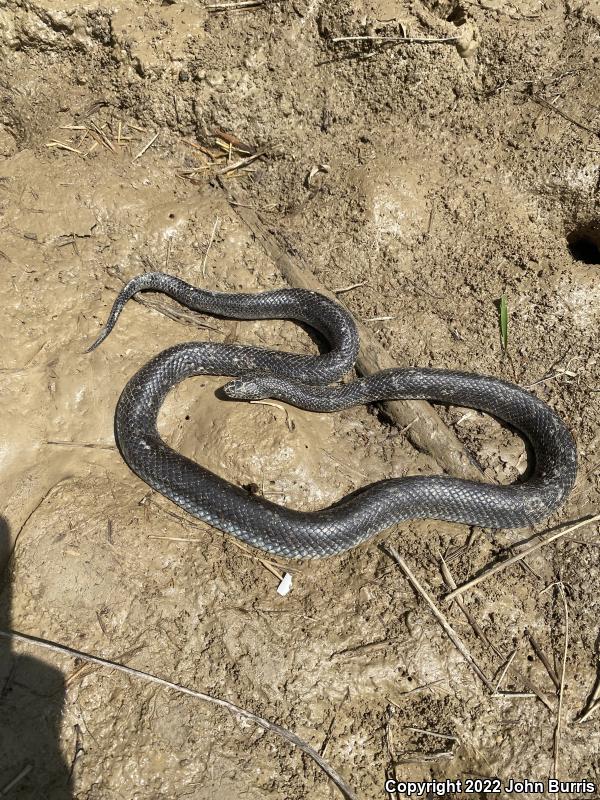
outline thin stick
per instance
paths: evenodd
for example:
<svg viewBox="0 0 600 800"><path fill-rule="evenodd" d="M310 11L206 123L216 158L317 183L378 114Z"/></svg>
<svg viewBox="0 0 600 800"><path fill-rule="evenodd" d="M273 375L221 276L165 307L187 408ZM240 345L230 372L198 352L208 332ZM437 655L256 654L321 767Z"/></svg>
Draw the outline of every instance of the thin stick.
<svg viewBox="0 0 600 800"><path fill-rule="evenodd" d="M48 148L56 148L75 153L79 155L83 155L81 151L67 144L57 140L54 140L44 145Z"/></svg>
<svg viewBox="0 0 600 800"><path fill-rule="evenodd" d="M403 692L400 692L398 696L402 696L402 697L416 693L424 690L445 681L445 678L441 678L428 683ZM388 697L385 697L386 700L398 709L402 709L403 707L399 705Z"/></svg>
<svg viewBox="0 0 600 800"><path fill-rule="evenodd" d="M562 719L562 710L566 669L566 665L569 641L569 623L568 604L562 580L559 580L558 586L564 607L564 621L565 629L564 644L560 682L558 697L557 714L554 741L554 778L558 778L559 755Z"/></svg>
<svg viewBox="0 0 600 800"><path fill-rule="evenodd" d="M240 0L239 2L223 3L214 4L205 6L208 11L221 11L234 10L257 7L264 4L264 0Z"/></svg>
<svg viewBox="0 0 600 800"><path fill-rule="evenodd" d="M87 151L83 154L83 157L85 157L92 153L98 146L98 142L96 139L91 145Z"/></svg>
<svg viewBox="0 0 600 800"><path fill-rule="evenodd" d="M361 35L357 36L335 37L331 41L335 43L349 41L366 41L388 43L412 43L425 44L448 43L453 43L458 41L459 37L454 36L450 37L431 38L407 37L400 36L394 37L370 35Z"/></svg>
<svg viewBox="0 0 600 800"><path fill-rule="evenodd" d="M252 404L259 404L265 406L269 406L277 409L281 411L285 414L286 420L286 424L289 430L293 432L295 425L289 414L288 410L282 405L273 401L263 400L250 400L249 402Z"/></svg>
<svg viewBox="0 0 600 800"><path fill-rule="evenodd" d="M395 764L399 766L403 765L416 764L424 762L431 762L443 759L452 759L455 755L453 751L439 751L441 752L429 753L416 753L414 754L406 753L406 758L396 759Z"/></svg>
<svg viewBox="0 0 600 800"><path fill-rule="evenodd" d="M367 284L367 280L365 280L337 289L333 290L335 294L339 294L348 292L352 290L363 286Z"/></svg>
<svg viewBox="0 0 600 800"><path fill-rule="evenodd" d="M444 600L450 601L498 572L519 561L540 549L546 545L571 532L582 527L600 520L600 514L597 514L573 525L563 528L551 535L541 541L537 542L519 553L499 563L494 565L482 574L464 584L448 594Z"/></svg>
<svg viewBox="0 0 600 800"><path fill-rule="evenodd" d="M109 149L114 153L116 152L115 148L106 135L102 129L92 120L90 120L90 124L99 136L108 149Z"/></svg>
<svg viewBox="0 0 600 800"><path fill-rule="evenodd" d="M220 224L220 220L218 216L215 219L215 220L208 244L205 252L202 264L201 270L203 278L206 276L206 266L208 254L212 245L215 236L218 228Z"/></svg>
<svg viewBox="0 0 600 800"><path fill-rule="evenodd" d="M496 683L495 693L498 693L501 684L517 653L517 648L515 648L507 660L498 679Z"/></svg>
<svg viewBox="0 0 600 800"><path fill-rule="evenodd" d="M577 719L577 722L580 723L587 721L592 714L600 707L600 699L598 699L593 702L588 704L587 708L585 709Z"/></svg>
<svg viewBox="0 0 600 800"><path fill-rule="evenodd" d="M584 707L575 720L579 723L586 721L599 706L600 708L600 663L598 666L594 687Z"/></svg>
<svg viewBox="0 0 600 800"><path fill-rule="evenodd" d="M528 390L538 385L564 375L568 377L576 377L576 373L566 369L562 369L558 371L541 378L524 387Z"/></svg>
<svg viewBox="0 0 600 800"><path fill-rule="evenodd" d="M280 583L283 579L285 575L276 568L278 567L282 567L282 565L272 562L257 555L250 550L243 544L232 539L232 543L242 551L242 555L258 562L268 571L277 578Z"/></svg>
<svg viewBox="0 0 600 800"><path fill-rule="evenodd" d="M592 541L588 542L583 540L577 539L570 539L566 541L577 543L584 546L600 547L600 541Z"/></svg>
<svg viewBox="0 0 600 800"><path fill-rule="evenodd" d="M532 99L539 104L556 113L577 127L585 131L593 134L600 137L600 130L588 127L576 119L572 117L565 112L555 106L544 98L538 95L533 95Z"/></svg>
<svg viewBox="0 0 600 800"><path fill-rule="evenodd" d="M132 160L132 163L139 159L152 145L155 142L159 135L158 131L151 139L137 154Z"/></svg>
<svg viewBox="0 0 600 800"><path fill-rule="evenodd" d="M113 450L117 449L115 445L107 445L95 443L54 440L45 440L45 444L49 445L71 447L89 448L96 449Z"/></svg>
<svg viewBox="0 0 600 800"><path fill-rule="evenodd" d="M0 790L0 796L6 796L10 790L16 787L18 783L26 777L33 768L33 764L29 764L22 769L17 776L13 779Z"/></svg>
<svg viewBox="0 0 600 800"><path fill-rule="evenodd" d="M189 543L200 543L205 541L204 539L184 537L173 537L157 535L149 535L148 538L151 539L157 539L161 540L182 542Z"/></svg>
<svg viewBox="0 0 600 800"><path fill-rule="evenodd" d="M389 554L402 570L415 591L425 600L434 615L452 642L476 674L493 695L495 688L488 679L475 661L465 645L450 625L446 618L424 589L396 550L391 546L387 546L382 549Z"/></svg>
<svg viewBox="0 0 600 800"><path fill-rule="evenodd" d="M262 156L267 152L267 148L264 148L245 158L239 160L219 170L218 173L220 175L225 175L229 173L247 165L251 163Z"/></svg>
<svg viewBox="0 0 600 800"><path fill-rule="evenodd" d="M355 793L338 772L328 765L316 750L290 731L226 700L209 695L172 682L146 672L133 668L59 644L33 636L13 631L0 630L0 637L24 643L76 658L124 673L138 679L157 684L180 694L184 694L226 709L233 715L253 722L260 727L283 738L309 756L329 777L347 800L357 800Z"/></svg>
<svg viewBox="0 0 600 800"><path fill-rule="evenodd" d="M452 741L457 741L458 737L456 736L444 734L430 730L424 729L418 727L408 726L404 726L404 729L413 732L420 733Z"/></svg>
<svg viewBox="0 0 600 800"><path fill-rule="evenodd" d="M560 690L560 681L553 667L537 641L532 634L528 631L528 637L531 645L536 655L543 665L548 673L557 690Z"/></svg>
<svg viewBox="0 0 600 800"><path fill-rule="evenodd" d="M490 641L483 631L475 618L471 613L465 604L463 599L459 597L455 599L458 606L471 626L476 635L487 645L493 649L497 656L501 656L501 654ZM455 589L457 585L443 556L441 552L438 552L443 580L450 589Z"/></svg>

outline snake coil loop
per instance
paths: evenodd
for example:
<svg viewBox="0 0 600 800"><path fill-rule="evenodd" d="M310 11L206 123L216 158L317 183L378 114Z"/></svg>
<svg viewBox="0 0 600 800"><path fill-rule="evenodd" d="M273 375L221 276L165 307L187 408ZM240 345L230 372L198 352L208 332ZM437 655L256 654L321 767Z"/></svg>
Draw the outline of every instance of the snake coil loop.
<svg viewBox="0 0 600 800"><path fill-rule="evenodd" d="M420 368L390 369L339 387L327 387L353 367L358 351L358 334L348 311L319 293L298 289L286 289L253 294L211 292L197 289L177 278L160 273L148 273L132 279L118 295L103 330L88 351L95 349L109 334L128 299L139 291L163 292L193 310L240 319L293 319L310 325L325 337L331 350L316 357L247 346L195 342L174 346L157 355L129 380L118 402L115 418L116 441L127 464L146 483L196 517L253 546L280 556L295 558L318 558L342 553L395 524L411 518L432 518L492 528L526 527L547 517L563 503L575 481L577 466L576 444L564 423L548 405L512 383L476 374ZM380 400L420 399L475 408L495 416L523 434L532 446L536 464L526 481L508 486L497 486L443 476L417 476L379 481L327 508L311 512L293 511L239 488L171 449L159 436L156 420L162 403L173 386L188 377L202 374L225 375L237 378L224 388L231 398L273 397L308 410L331 411Z"/></svg>

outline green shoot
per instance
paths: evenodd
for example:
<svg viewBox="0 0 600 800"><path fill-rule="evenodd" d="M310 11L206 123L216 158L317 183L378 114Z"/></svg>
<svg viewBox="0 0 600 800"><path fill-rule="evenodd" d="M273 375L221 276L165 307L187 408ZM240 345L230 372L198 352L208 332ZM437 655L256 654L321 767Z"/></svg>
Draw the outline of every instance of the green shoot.
<svg viewBox="0 0 600 800"><path fill-rule="evenodd" d="M500 300L500 329L502 350L506 351L508 346L508 307L506 294L503 293Z"/></svg>

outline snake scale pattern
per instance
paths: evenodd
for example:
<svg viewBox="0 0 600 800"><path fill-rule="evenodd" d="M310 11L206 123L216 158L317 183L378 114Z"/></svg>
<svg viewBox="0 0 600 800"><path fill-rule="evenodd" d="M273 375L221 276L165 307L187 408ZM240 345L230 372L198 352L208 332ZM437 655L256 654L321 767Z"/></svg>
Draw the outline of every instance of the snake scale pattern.
<svg viewBox="0 0 600 800"><path fill-rule="evenodd" d="M549 406L518 386L492 377L440 369L394 368L338 387L329 387L353 367L359 347L357 330L350 313L321 294L301 289L285 289L252 294L214 292L198 289L171 275L149 272L132 279L117 296L105 327L87 352L93 350L108 336L127 301L138 291L162 292L195 311L236 319L289 319L302 322L319 332L330 348L322 355L302 355L243 345L195 342L177 345L160 353L131 378L122 392L115 414L115 439L126 463L143 481L197 518L257 548L279 556L293 558L319 558L342 553L395 524L414 518L431 518L493 528L521 528L541 521L562 504L575 482L577 464L576 446L565 424ZM506 487L443 476L417 476L377 481L325 509L308 512L288 509L234 485L171 449L162 439L156 427L159 410L171 388L188 377L202 374L229 376L236 378L223 388L229 397L237 399L275 398L308 410L331 411L380 400L420 399L469 407L489 413L523 434L534 454L534 467L523 481Z"/></svg>

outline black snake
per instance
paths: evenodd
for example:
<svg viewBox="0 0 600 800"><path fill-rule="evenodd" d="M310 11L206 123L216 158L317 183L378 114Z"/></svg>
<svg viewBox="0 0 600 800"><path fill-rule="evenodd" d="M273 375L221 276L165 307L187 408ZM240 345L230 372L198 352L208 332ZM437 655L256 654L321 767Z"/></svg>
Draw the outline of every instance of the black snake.
<svg viewBox="0 0 600 800"><path fill-rule="evenodd" d="M358 352L358 337L355 324L347 311L321 294L301 289L286 289L253 294L213 292L197 289L177 278L161 273L148 273L132 279L118 295L105 326L88 352L94 349L108 336L127 300L140 290L163 292L193 310L236 319L294 319L317 329L329 345L329 352L316 356L280 352L257 347L228 344L193 342L170 347L151 360L129 380L118 401L115 418L115 438L126 463L142 480L196 517L253 546L283 557L316 558L342 553L395 524L410 518L432 518L492 528L519 528L540 521L562 504L574 484L577 465L576 446L564 423L548 405L512 383L476 374L424 368L394 368L341 386L327 387L352 368ZM172 386L188 377L201 374L236 376L224 389L228 397L242 399L276 398L308 410L331 411L380 400L412 398L470 407L489 413L521 432L530 443L536 463L524 481L506 487L443 476L416 476L375 482L323 510L308 512L287 509L228 482L170 448L159 435L156 424L159 410Z"/></svg>

